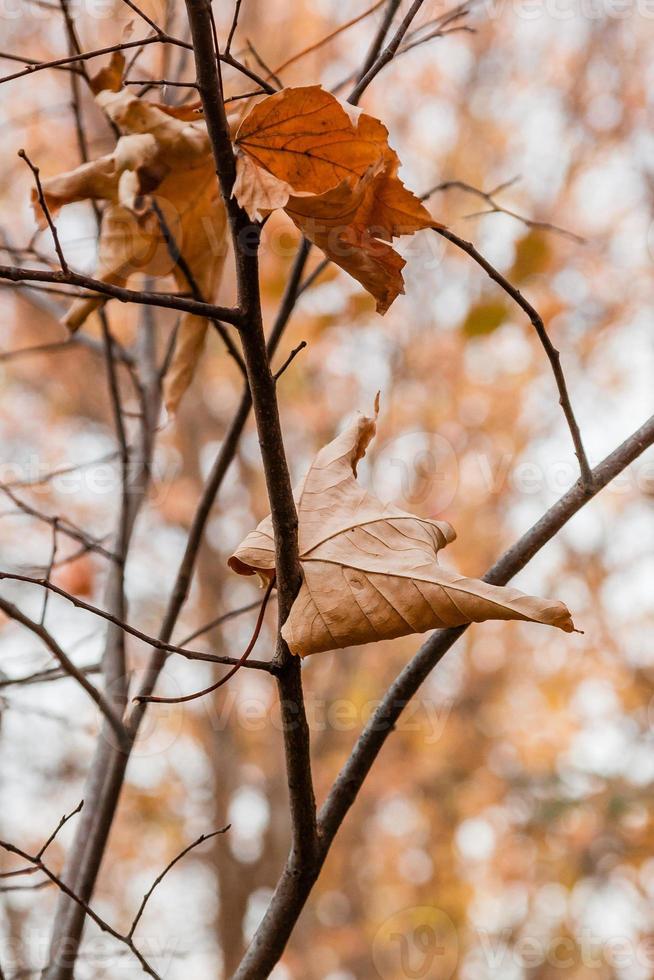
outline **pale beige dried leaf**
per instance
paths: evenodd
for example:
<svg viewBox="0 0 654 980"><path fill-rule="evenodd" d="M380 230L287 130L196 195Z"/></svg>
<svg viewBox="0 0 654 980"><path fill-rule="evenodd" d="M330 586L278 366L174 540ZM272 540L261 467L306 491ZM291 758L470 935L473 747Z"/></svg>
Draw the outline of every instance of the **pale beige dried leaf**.
<svg viewBox="0 0 654 980"><path fill-rule="evenodd" d="M247 155L240 155L237 159L237 174L232 193L240 205L248 214L252 221L259 221L268 213L273 210L285 207L292 192L290 185L259 166Z"/></svg>
<svg viewBox="0 0 654 980"><path fill-rule="evenodd" d="M45 198L53 215L65 204L88 199L107 201L103 213L95 277L108 284L125 286L133 275L164 276L173 273L179 290L190 293L190 284L171 257L152 203L157 205L174 240L205 300L212 302L219 282L226 251L226 217L218 186L205 122L195 114L192 122L185 113L181 118L118 87L122 72L121 59L113 59L106 71L98 75L96 100L122 133L112 153L68 172L42 181ZM176 352L163 390L168 411L173 414L191 378L202 349L208 323L202 318L185 313L180 322ZM75 301L63 320L70 330L76 330L105 299L93 296Z"/></svg>
<svg viewBox="0 0 654 980"><path fill-rule="evenodd" d="M493 586L440 567L437 553L456 537L449 523L419 518L383 503L356 482L356 466L375 431L375 419L361 417L316 455L307 475L295 492L299 521L299 547L303 581L282 633L292 652L301 656L400 636L491 619L532 621L558 627L569 633L574 629L569 611L563 603L529 596L511 588ZM242 542L228 562L238 574L258 574L267 580L275 568L272 526L269 516Z"/></svg>

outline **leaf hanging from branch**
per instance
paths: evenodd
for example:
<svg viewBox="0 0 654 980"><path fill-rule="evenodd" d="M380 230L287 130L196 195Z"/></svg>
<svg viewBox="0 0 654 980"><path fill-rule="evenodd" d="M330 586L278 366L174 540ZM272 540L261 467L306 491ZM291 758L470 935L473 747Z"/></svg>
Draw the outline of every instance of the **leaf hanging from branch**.
<svg viewBox="0 0 654 980"><path fill-rule="evenodd" d="M237 150L237 176L233 194L253 219L275 208L284 208L299 229L331 259L363 285L376 299L378 312L384 313L404 287L401 271L405 263L389 244L393 239L436 224L420 200L404 186L398 176L399 159L388 143L388 132L380 121L338 100L319 86L288 88L259 102L241 123L234 140Z"/></svg>
<svg viewBox="0 0 654 980"><path fill-rule="evenodd" d="M438 564L438 552L456 537L449 523L419 518L383 503L359 485L356 479L357 466L376 430L376 418L360 417L318 453L295 495L299 520L299 546L304 581L281 632L292 652L301 656L446 627L488 620L525 620L555 626L567 632L575 630L568 609L562 602L531 597L511 588L494 586L443 568ZM269 516L243 541L229 560L230 567L240 575L258 574L267 582L276 570L272 526Z"/></svg>
<svg viewBox="0 0 654 980"><path fill-rule="evenodd" d="M122 88L123 55L114 55L110 64L92 79L97 101L122 134L112 153L42 182L46 202L52 214L73 201L100 200L108 202L102 214L96 279L123 287L133 274L157 276L174 274L178 290L188 293L198 290L204 300L211 302L219 283L226 251L226 216L216 179L211 149L204 120L179 119L165 107L146 102ZM208 324L206 318L186 313L181 318L175 354L166 379L164 396L168 410L173 414L193 375L204 344ZM74 302L63 320L71 331L76 331L105 299L92 296ZM171 241L183 260L180 264L171 252ZM162 215L170 237L167 244L162 228ZM194 284L188 281L182 266L190 271Z"/></svg>

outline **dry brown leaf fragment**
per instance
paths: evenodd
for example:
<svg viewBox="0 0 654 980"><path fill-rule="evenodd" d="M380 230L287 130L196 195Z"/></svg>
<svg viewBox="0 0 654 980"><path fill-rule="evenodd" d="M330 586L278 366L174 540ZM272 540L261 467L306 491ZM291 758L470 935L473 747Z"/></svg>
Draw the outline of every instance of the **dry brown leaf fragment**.
<svg viewBox="0 0 654 980"><path fill-rule="evenodd" d="M239 203L247 212L253 220L261 220L268 212L285 206L289 200L292 190L289 184L276 177L268 171L260 167L248 156L242 156L240 160L233 189L233 193Z"/></svg>
<svg viewBox="0 0 654 980"><path fill-rule="evenodd" d="M122 52L116 51L112 53L108 66L103 66L96 74L89 76L89 83L93 93L97 95L101 91L108 90L116 92L121 89L125 66L125 58ZM129 22L133 25L133 21Z"/></svg>
<svg viewBox="0 0 654 980"><path fill-rule="evenodd" d="M162 276L172 274L180 291L192 292L191 286L177 263L172 258L154 207L155 203L204 300L211 302L219 283L226 252L226 215L215 175L215 169L205 122L200 118L178 118L163 107L148 102L121 88L123 61L115 56L109 66L93 77L97 102L122 133L112 153L68 172L42 181L47 206L54 215L65 204L85 200L107 201L103 211L95 277L104 282L124 287L132 275ZM175 354L164 385L164 400L169 413L173 414L192 377L204 344L208 324L205 318L185 313L180 320ZM74 302L63 320L70 330L77 330L105 299L92 295Z"/></svg>
<svg viewBox="0 0 654 980"><path fill-rule="evenodd" d="M237 150L237 177L233 194L253 219L276 207L283 207L305 236L321 248L330 259L350 274L376 298L378 312L384 313L403 288L402 269L405 263L389 244L393 238L435 225L434 220L418 198L404 186L398 175L399 159L388 143L388 132L380 121L342 102L316 85L286 89L259 102L241 123L234 140Z"/></svg>
<svg viewBox="0 0 654 980"><path fill-rule="evenodd" d="M555 626L569 633L575 629L565 604L526 595L513 588L500 587L460 575L438 565L438 552L456 537L448 522L422 519L381 502L356 481L356 466L376 431L376 419L361 416L319 452L295 493L299 522L299 548L303 583L281 632L293 653L301 656L430 630L489 620L525 620ZM241 575L257 574L268 581L276 568L271 518L267 517L247 536L228 561L231 568Z"/></svg>

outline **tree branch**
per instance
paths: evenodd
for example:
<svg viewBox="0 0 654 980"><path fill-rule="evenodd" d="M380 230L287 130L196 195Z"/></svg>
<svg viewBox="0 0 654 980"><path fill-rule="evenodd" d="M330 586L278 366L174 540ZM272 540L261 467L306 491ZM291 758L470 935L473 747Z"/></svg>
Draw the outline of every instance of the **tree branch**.
<svg viewBox="0 0 654 980"><path fill-rule="evenodd" d="M75 665L47 629L41 624L35 622L26 615L12 602L0 596L0 610L7 616L22 625L39 638L50 651L67 675L75 679L93 701L108 721L118 739L120 744L124 743L126 733L125 728L120 717L106 698Z"/></svg>
<svg viewBox="0 0 654 980"><path fill-rule="evenodd" d="M298 880L291 865L287 862L267 911L241 964L231 980L255 980L268 975L282 954L289 937L324 863L334 838L388 737L393 731L402 712L427 677L468 626L439 630L431 634L387 691L359 737L351 754L338 775L318 815L319 851L310 877ZM654 445L654 415L592 471L593 487L590 495L580 481L543 515L541 519L501 556L484 577L485 581L502 586L527 565L530 560L584 506L648 448Z"/></svg>
<svg viewBox="0 0 654 980"><path fill-rule="evenodd" d="M258 251L261 227L252 223L231 195L236 174L235 163L224 106L218 52L214 47L214 33L210 9L203 0L185 0L193 43L197 82L224 202L229 218L235 254L238 302L242 316L241 337L269 498L275 545L275 563L278 591L279 629L285 622L302 580L298 555L297 518L283 442L274 381L264 337L259 289ZM316 845L316 819L309 744L309 730L304 707L299 661L291 655L279 632L275 660L279 667L278 684L282 714L292 829L292 859L297 875L303 875L313 859Z"/></svg>
<svg viewBox="0 0 654 980"><path fill-rule="evenodd" d="M77 286L126 303L133 303L177 310L194 314L236 325L240 323L239 312L234 309L220 307L191 298L171 293L134 290L117 286L71 271L64 273L0 265L0 278L13 282L43 282Z"/></svg>
<svg viewBox="0 0 654 980"><path fill-rule="evenodd" d="M454 244L472 258L514 301L527 315L535 329L550 362L559 393L559 402L563 410L571 435L576 455L578 459L584 489L590 495L593 489L592 474L583 444L581 433L571 403L564 374L560 362L560 353L553 345L546 330L541 316L525 298L517 287L513 285L481 255L472 243L461 238L444 226L434 225L433 230L439 235Z"/></svg>

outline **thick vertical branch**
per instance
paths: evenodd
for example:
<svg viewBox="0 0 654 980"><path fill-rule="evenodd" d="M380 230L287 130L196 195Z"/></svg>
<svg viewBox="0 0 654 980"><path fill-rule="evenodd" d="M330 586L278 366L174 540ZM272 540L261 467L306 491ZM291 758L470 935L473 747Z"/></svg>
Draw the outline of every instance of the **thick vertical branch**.
<svg viewBox="0 0 654 980"><path fill-rule="evenodd" d="M259 288L258 252L261 227L252 223L231 195L236 174L235 163L223 101L218 52L215 48L213 24L209 5L203 0L186 0L196 67L196 77L224 202L229 216L235 255L238 301L241 317L241 336L271 510L275 544L279 621L281 626L287 617L301 581L298 548L297 518L283 442L275 386L264 336ZM291 858L295 875L302 877L312 866L316 844L315 803L311 773L309 731L304 705L299 661L291 656L280 634L277 641L276 658L281 668L278 679L283 724L291 813L293 843Z"/></svg>

